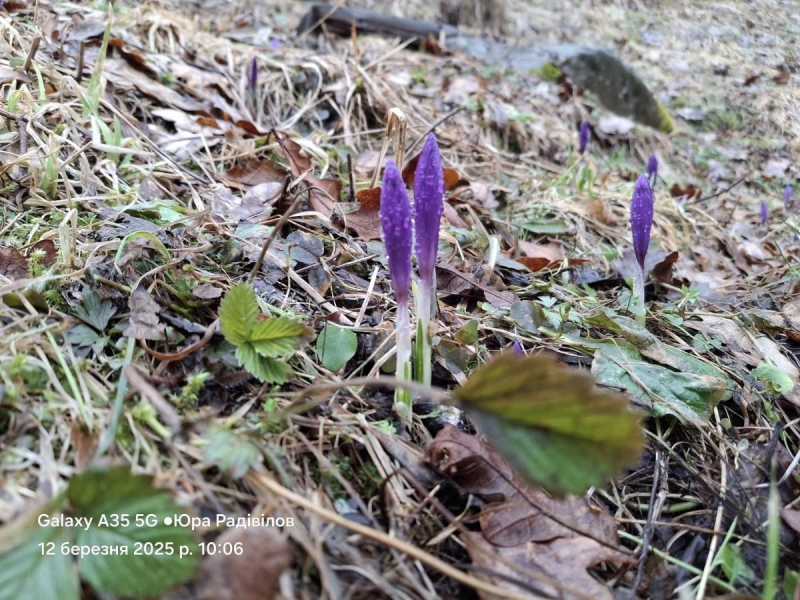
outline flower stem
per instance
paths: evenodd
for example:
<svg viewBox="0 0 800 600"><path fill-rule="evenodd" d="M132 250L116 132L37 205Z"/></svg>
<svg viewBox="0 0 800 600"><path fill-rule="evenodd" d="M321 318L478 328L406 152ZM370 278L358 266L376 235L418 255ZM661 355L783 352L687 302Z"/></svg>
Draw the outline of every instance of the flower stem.
<svg viewBox="0 0 800 600"><path fill-rule="evenodd" d="M633 311L636 321L639 325L644 326L645 324L646 311L645 306L645 279L643 270L637 265L634 275L633 286Z"/></svg>
<svg viewBox="0 0 800 600"><path fill-rule="evenodd" d="M432 372L432 352L430 334L430 327L432 308L432 298L431 294L433 287L433 283L429 281L420 280L416 297L417 303L416 310L418 322L418 336L416 347L419 355L417 361L421 366L421 373L416 373L416 380L427 386L431 386Z"/></svg>
<svg viewBox="0 0 800 600"><path fill-rule="evenodd" d="M396 320L396 378L402 382L412 381L411 354L411 333L409 307L407 299L403 301L398 301ZM403 422L410 426L412 419L412 397L409 390L399 386L395 391L395 409Z"/></svg>

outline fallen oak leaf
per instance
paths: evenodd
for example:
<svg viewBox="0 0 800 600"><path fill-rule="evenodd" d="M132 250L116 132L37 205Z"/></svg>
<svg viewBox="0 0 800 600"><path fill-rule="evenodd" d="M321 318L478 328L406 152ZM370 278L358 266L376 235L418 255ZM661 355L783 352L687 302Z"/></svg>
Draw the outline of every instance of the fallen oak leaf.
<svg viewBox="0 0 800 600"><path fill-rule="evenodd" d="M12 280L24 279L29 277L29 266L28 259L18 249L11 247L4 247L0 249L0 275Z"/></svg>
<svg viewBox="0 0 800 600"><path fill-rule="evenodd" d="M128 303L130 310L129 326L122 332L122 336L143 340L164 340L165 325L159 321L158 313L161 309L144 287L139 286L132 292Z"/></svg>
<svg viewBox="0 0 800 600"><path fill-rule="evenodd" d="M355 196L360 203L359 209L354 212L345 215L344 220L346 226L354 231L362 240L368 241L381 238L381 226L379 213L381 197L381 187L376 187L359 191Z"/></svg>
<svg viewBox="0 0 800 600"><path fill-rule="evenodd" d="M217 547L224 545L233 549L233 552L211 554L202 562L196 586L198 590L197 596L198 600L267 600L274 597L277 590L279 577L292 564L292 554L291 549L285 538L272 528L266 527L250 527L246 528L229 528L214 541Z"/></svg>
<svg viewBox="0 0 800 600"><path fill-rule="evenodd" d="M541 490L531 488L511 467L497 450L476 435L467 434L447 423L433 441L428 444L425 451L425 461L442 474L447 476L463 490L491 502L482 508L479 518L483 535L491 543L498 546L515 546L528 541L544 542L560 537L582 535L601 540L605 543L616 544L616 522L603 508L593 506L582 496L568 495L561 499L556 499Z"/></svg>
<svg viewBox="0 0 800 600"><path fill-rule="evenodd" d="M611 599L610 592L588 573L588 569L602 562L634 564L633 556L620 550L615 519L604 508L591 505L585 497L571 496L556 500L543 491L530 488L496 450L477 436L462 432L447 424L425 449L425 462L450 479L464 491L482 498L489 503L482 506L479 518L482 534L472 533L463 534L466 547L474 564L484 567L486 573L500 574L519 584L514 591L534 593L540 596L566 598L585 598L587 593L597 599ZM502 578L487 578L500 584ZM507 578L502 587L508 588Z"/></svg>
<svg viewBox="0 0 800 600"><path fill-rule="evenodd" d="M457 171L453 169L445 167L443 170L443 174L445 187L445 191L450 191L462 185L468 186L469 182L465 179L461 177ZM402 178L406 185L410 187L413 185L417 166L421 152L407 162L402 171Z"/></svg>
<svg viewBox="0 0 800 600"><path fill-rule="evenodd" d="M448 263L441 263L436 266L437 272L437 289L440 296L458 295L468 290L480 289L488 302L499 308L508 308L518 300L517 295L508 290L499 290L495 287L482 282L471 273L464 273Z"/></svg>
<svg viewBox="0 0 800 600"><path fill-rule="evenodd" d="M285 133L272 131L284 155L289 162L292 175L296 181L305 181L308 185L308 199L312 209L326 217L330 217L336 209L336 203L341 194L342 182L337 179L320 179L311 175L312 165L310 157L302 153L302 147Z"/></svg>

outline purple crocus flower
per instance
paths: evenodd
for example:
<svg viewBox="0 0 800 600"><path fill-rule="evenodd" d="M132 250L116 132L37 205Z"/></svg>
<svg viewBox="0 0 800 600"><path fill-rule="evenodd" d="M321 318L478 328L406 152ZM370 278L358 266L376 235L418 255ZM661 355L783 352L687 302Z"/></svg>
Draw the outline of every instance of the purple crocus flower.
<svg viewBox="0 0 800 600"><path fill-rule="evenodd" d="M412 236L411 208L405 184L397 167L390 159L385 167L381 195L380 218L388 260L389 272L397 303L396 324L396 376L399 381L409 381L411 377L411 336L409 302L409 292L411 284L411 258ZM402 420L410 426L412 415L412 400L409 391L398 386L395 391L395 409Z"/></svg>
<svg viewBox="0 0 800 600"><path fill-rule="evenodd" d="M649 180L651 187L654 187L657 176L658 170L658 161L654 153L648 159L646 170Z"/></svg>
<svg viewBox="0 0 800 600"><path fill-rule="evenodd" d="M654 214L654 196L646 175L641 175L636 182L631 200L630 219L635 257L640 267L644 272L645 258L648 250Z"/></svg>
<svg viewBox="0 0 800 600"><path fill-rule="evenodd" d="M760 206L760 214L761 224L764 225L766 224L769 218L769 209L766 201L762 199Z"/></svg>
<svg viewBox="0 0 800 600"><path fill-rule="evenodd" d="M413 186L414 194L414 220L416 244L415 249L419 279L417 306L418 327L417 348L418 363L420 367L419 379L426 385L430 385L432 369L429 325L434 311L434 303L435 285L434 280L440 224L443 209L444 187L444 178L441 158L435 134L431 133L426 140L418 160Z"/></svg>
<svg viewBox="0 0 800 600"><path fill-rule="evenodd" d="M411 252L412 238L411 209L408 194L402 177L397 167L393 161L389 159L385 169L381 194L380 217L388 260L390 276L398 304L408 304L411 279Z"/></svg>
<svg viewBox="0 0 800 600"><path fill-rule="evenodd" d="M792 203L792 198L793 190L790 185L786 185L783 192L783 196L784 206L787 208L791 207Z"/></svg>
<svg viewBox="0 0 800 600"><path fill-rule="evenodd" d="M431 132L423 147L417 165L413 187L414 195L414 220L416 241L415 250L419 275L422 285L431 285L438 251L438 241L441 217L443 212L444 180L441 158L435 134Z"/></svg>
<svg viewBox="0 0 800 600"><path fill-rule="evenodd" d="M588 121L583 121L580 127L579 136L579 154L583 154L587 147L589 139L590 131L590 126Z"/></svg>
<svg viewBox="0 0 800 600"><path fill-rule="evenodd" d="M517 338L513 343L513 351L516 356L520 357L524 356L524 351L522 346L519 340Z"/></svg>

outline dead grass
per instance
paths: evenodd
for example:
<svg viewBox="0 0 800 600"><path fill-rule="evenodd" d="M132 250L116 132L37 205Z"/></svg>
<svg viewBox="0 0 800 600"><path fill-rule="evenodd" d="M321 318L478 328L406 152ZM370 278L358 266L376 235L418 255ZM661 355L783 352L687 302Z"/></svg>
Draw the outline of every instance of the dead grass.
<svg viewBox="0 0 800 600"><path fill-rule="evenodd" d="M413 144L435 126L446 163L474 185L456 204L468 227L448 230L446 260L476 266L485 264L485 248L469 237L475 232L496 235L512 258L519 239L560 243L569 259L580 259L601 275L585 282L616 277L614 262L630 246L627 223L631 181L654 151L662 161L653 236L663 253L680 252L673 283L659 290L658 311L686 300L676 281L697 287L701 294L675 311L689 320L710 314L732 319L748 336L772 339L788 363L798 366L798 346L780 311L798 289L797 217L782 208L780 190L798 174L791 153L799 151L798 77L783 85L770 82L780 64L797 69L792 44L800 28L777 3L764 0L745 12L738 4L579 2L568 10L553 10L553 3L512 1L520 41L535 43L570 41L613 47L643 75L664 104L718 109L739 116L741 127L701 133L683 121L672 138L638 128L577 160L571 151L580 121L598 115L589 100L558 101L554 87L452 58L406 52L388 40L326 41L318 52L291 45L291 33L306 5L277 2L154 2L135 8L120 7L111 33L124 43L106 61L107 81L95 119L82 108L104 20L85 5L59 4L0 18L0 70L22 66L39 31L46 34L0 137L1 246L21 250L28 275L0 277L0 521L6 523L63 488L64 481L91 462L98 446L108 445L106 459L128 461L136 471L150 472L195 513L278 514L296 521L285 533L293 543L295 569L280 581L284 598L422 598L519 597L469 567L462 526L449 521L467 507L464 498L419 465L422 449L441 422L423 420L407 440L386 433L394 418L388 393L360 387L315 392L307 386L378 373L392 343L383 313L394 310L377 247L341 231L334 217L305 206L290 218L253 283L272 312L301 315L319 329L328 317L356 322L361 348L348 371L329 373L309 346L293 357L297 376L280 390L253 384L218 341L199 343L216 318L217 300L191 293L201 283L222 290L247 277L279 210L248 229L228 212L245 192L225 180L230 168L255 157L285 163L271 129L290 132L312 157L315 174L347 178L346 154L352 154L357 189L367 186L389 108L402 108ZM710 595L737 588L707 562L729 529L755 575L749 593L757 591L765 557L763 491L768 478L743 466L758 463L780 421L783 466L800 452L797 396L771 397L749 374L751 366L722 345L706 352L696 331L654 315L651 328L664 342L716 362L736 384L733 399L719 406L707 427L697 431L666 420L650 422L650 446L639 469L594 496L613 509L629 549L669 557L670 566L596 570L613 587L656 587L701 585ZM573 362L589 362L582 347L552 327L537 335L519 333L506 313L489 313L478 301L450 299L441 303L441 337L452 337L468 319L480 318L480 341L468 349L472 365L518 338L529 348L552 348ZM548 296L570 305L575 331L595 340L608 335L583 319L618 300L620 285L587 294L579 276L559 267L533 276L496 268L493 281L529 301ZM237 480L206 461L209 425L222 423L260 447L266 465ZM169 337L149 348L166 355L199 344L181 360L162 360L121 335L130 320L128 298L142 284L159 304ZM170 438L142 408L137 389L119 392L120 372L134 364L166 400L182 397L179 434ZM309 284L309 267L287 265L288 232L310 232L326 242L318 273L327 284ZM74 337L90 293L112 313L91 339ZM43 239L55 241L58 253L45 263L30 259L26 249ZM406 2L389 7L406 15L435 19L430 3ZM703 185L701 198L675 198L664 183ZM76 82L74 58L81 41L87 42L83 80ZM104 137L97 122L113 127L115 117L122 133L117 146ZM121 239L144 229L166 247L167 258L150 241ZM447 387L463 380L440 363L436 382ZM530 233L520 223L561 224L555 233ZM201 370L213 376L192 395L186 383ZM800 557L784 545L780 564L798 570ZM759 223L758 205L766 197L772 213L768 229ZM259 64L257 93L248 88L248 70L254 57ZM277 40L277 49L251 44L257 37ZM782 177L766 164L788 158ZM52 33L57 31L67 52L60 58ZM120 419L115 441L107 435L116 413ZM595 175L591 189L578 183L589 171ZM741 83L756 73L761 79L749 87ZM796 491L796 474L785 487ZM9 100L8 74L2 92Z"/></svg>

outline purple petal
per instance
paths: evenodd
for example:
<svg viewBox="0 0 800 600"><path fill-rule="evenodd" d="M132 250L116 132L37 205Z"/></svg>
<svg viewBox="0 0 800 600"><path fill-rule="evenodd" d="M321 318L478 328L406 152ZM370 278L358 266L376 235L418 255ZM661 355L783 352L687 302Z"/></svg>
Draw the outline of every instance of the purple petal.
<svg viewBox="0 0 800 600"><path fill-rule="evenodd" d="M431 133L426 140L418 161L413 187L414 193L414 221L416 240L416 257L420 279L428 284L432 281L438 250L438 242L441 216L443 211L444 181L441 158L435 134Z"/></svg>
<svg viewBox="0 0 800 600"><path fill-rule="evenodd" d="M589 139L590 131L590 126L588 121L583 121L581 125L579 135L579 154L583 154L587 147Z"/></svg>
<svg viewBox="0 0 800 600"><path fill-rule="evenodd" d="M408 300L411 281L411 252L412 238L411 209L408 194L402 177L394 162L388 160L384 173L381 195L380 217L384 241L387 253L390 276L396 296L397 302L407 304Z"/></svg>
<svg viewBox="0 0 800 600"><path fill-rule="evenodd" d="M789 207L792 202L792 198L793 190L790 185L786 185L784 189L783 196L784 206Z"/></svg>
<svg viewBox="0 0 800 600"><path fill-rule="evenodd" d="M760 213L761 224L764 225L766 224L769 218L769 211L768 206L765 200L761 200Z"/></svg>
<svg viewBox="0 0 800 600"><path fill-rule="evenodd" d="M648 177L653 181L657 175L658 169L658 161L654 153L649 157L646 168Z"/></svg>
<svg viewBox="0 0 800 600"><path fill-rule="evenodd" d="M518 339L513 341L513 350L516 356L520 356L520 357L525 355L524 352L523 348L519 340Z"/></svg>
<svg viewBox="0 0 800 600"><path fill-rule="evenodd" d="M258 75L258 67L256 58L254 57L250 64L248 82L250 94L255 93Z"/></svg>
<svg viewBox="0 0 800 600"><path fill-rule="evenodd" d="M636 182L631 200L630 219L635 257L643 272L644 270L645 258L648 250L654 214L654 196L646 175L641 175Z"/></svg>

